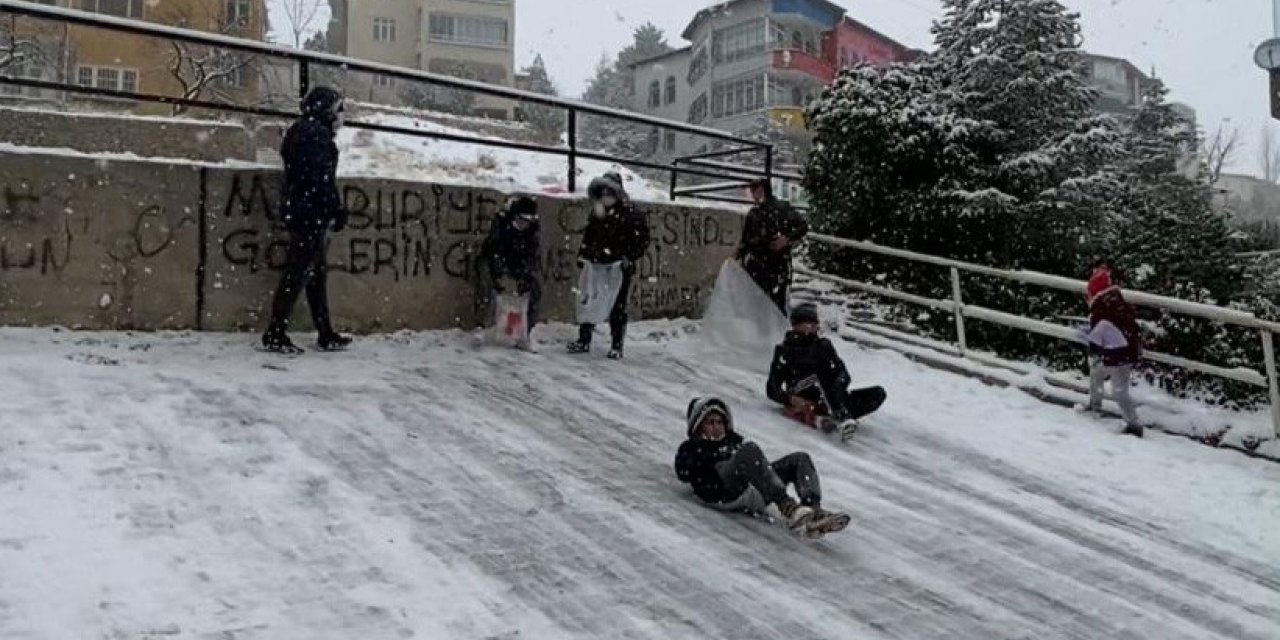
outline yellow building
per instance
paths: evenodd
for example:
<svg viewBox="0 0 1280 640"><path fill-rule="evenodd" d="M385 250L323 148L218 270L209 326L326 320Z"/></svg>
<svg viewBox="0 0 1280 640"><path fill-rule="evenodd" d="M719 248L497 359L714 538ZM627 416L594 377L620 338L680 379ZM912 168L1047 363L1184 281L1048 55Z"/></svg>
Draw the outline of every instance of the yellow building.
<svg viewBox="0 0 1280 640"><path fill-rule="evenodd" d="M257 104L261 96L260 59L240 53L82 26L66 26L22 17L14 38L25 36L40 38L43 57L40 65L28 64L21 75L49 78L87 86L130 92L249 105ZM267 17L265 0L46 0L41 3L261 41L265 38ZM167 113L184 110L162 104L68 94L66 100L91 101L97 106L147 113Z"/></svg>

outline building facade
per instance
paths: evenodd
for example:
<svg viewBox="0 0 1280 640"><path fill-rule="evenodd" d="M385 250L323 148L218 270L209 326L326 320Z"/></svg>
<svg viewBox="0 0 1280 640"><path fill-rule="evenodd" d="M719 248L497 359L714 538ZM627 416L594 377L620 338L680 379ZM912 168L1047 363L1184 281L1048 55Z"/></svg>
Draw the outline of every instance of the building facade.
<svg viewBox="0 0 1280 640"><path fill-rule="evenodd" d="M1098 92L1094 107L1100 112L1120 116L1130 115L1141 106L1143 91L1153 79L1127 60L1098 54L1086 53L1084 57L1084 75L1089 85ZM1196 122L1196 111L1188 105L1174 102L1170 105L1176 113L1186 119L1194 126Z"/></svg>
<svg viewBox="0 0 1280 640"><path fill-rule="evenodd" d="M825 0L736 0L698 11L681 36L690 43L685 48L635 64L634 111L740 133L757 132L768 126L801 135L805 130L804 107L832 82L840 69L859 63L882 64L913 59L915 52L846 15L841 7ZM665 155L696 152L708 142L694 137L665 133L653 141L656 151Z"/></svg>
<svg viewBox="0 0 1280 640"><path fill-rule="evenodd" d="M328 35L331 52L353 57L510 87L515 82L514 39L515 35L514 0L330 0L333 16ZM345 88L353 98L387 104L404 104L405 88L395 79L380 77L349 77ZM479 115L505 118L511 116L511 101L481 96L476 99L474 111Z"/></svg>
<svg viewBox="0 0 1280 640"><path fill-rule="evenodd" d="M30 42L31 55L3 73L129 92L256 105L261 97L259 61L253 56L137 36L107 30L25 19L11 22L6 37ZM266 0L42 0L46 4L261 41L266 37ZM134 102L116 98L95 98L8 86L0 87L0 94L11 100L69 101L92 102L96 108L163 114L173 109L167 105Z"/></svg>

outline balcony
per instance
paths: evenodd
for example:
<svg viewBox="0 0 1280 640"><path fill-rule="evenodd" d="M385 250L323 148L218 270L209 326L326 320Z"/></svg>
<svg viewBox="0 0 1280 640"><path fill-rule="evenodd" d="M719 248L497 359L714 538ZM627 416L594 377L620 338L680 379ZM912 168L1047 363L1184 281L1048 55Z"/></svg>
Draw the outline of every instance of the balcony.
<svg viewBox="0 0 1280 640"><path fill-rule="evenodd" d="M834 67L817 57L803 51L792 49L774 50L772 57L772 69L784 73L793 73L809 77L817 80L824 84L829 84L834 81L836 74Z"/></svg>
<svg viewBox="0 0 1280 640"><path fill-rule="evenodd" d="M801 107L772 107L767 110L769 119L774 125L785 130L804 130L806 127L806 120L805 109Z"/></svg>

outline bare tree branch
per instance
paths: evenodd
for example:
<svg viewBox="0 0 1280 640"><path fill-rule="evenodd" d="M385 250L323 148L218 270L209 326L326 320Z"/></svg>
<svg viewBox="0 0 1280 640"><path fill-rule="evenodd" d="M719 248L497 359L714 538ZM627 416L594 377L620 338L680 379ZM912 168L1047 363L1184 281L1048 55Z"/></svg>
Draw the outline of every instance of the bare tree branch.
<svg viewBox="0 0 1280 640"><path fill-rule="evenodd" d="M1204 150L1210 182L1215 184L1220 177L1225 166L1230 164L1239 147L1239 127L1234 127L1228 130L1225 124L1220 124L1212 137L1206 141Z"/></svg>
<svg viewBox="0 0 1280 640"><path fill-rule="evenodd" d="M292 36L294 48L301 48L303 43L303 36L311 30L324 0L280 0L279 5L286 17L288 30Z"/></svg>

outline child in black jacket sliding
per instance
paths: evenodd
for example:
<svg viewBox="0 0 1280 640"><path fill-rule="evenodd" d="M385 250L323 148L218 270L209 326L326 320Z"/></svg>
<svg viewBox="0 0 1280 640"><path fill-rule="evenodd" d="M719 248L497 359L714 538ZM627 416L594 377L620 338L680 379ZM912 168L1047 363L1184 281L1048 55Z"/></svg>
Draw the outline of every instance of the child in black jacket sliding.
<svg viewBox="0 0 1280 640"><path fill-rule="evenodd" d="M804 302L793 309L791 315L792 329L775 349L766 388L767 397L783 405L788 416L827 431L841 430L847 438L856 428L856 420L877 410L887 398L882 387L849 389L851 378L845 365L829 340L818 335L819 321L816 305Z"/></svg>
<svg viewBox="0 0 1280 640"><path fill-rule="evenodd" d="M725 511L763 512L769 504L775 505L792 530L816 537L845 528L851 520L847 514L825 511L821 506L820 479L808 454L797 452L770 463L758 445L745 439L735 431L729 407L717 398L696 398L687 406L687 440L679 447L674 463L677 476L683 482L691 484L696 495L709 506ZM787 483L795 486L799 501L787 494Z"/></svg>

